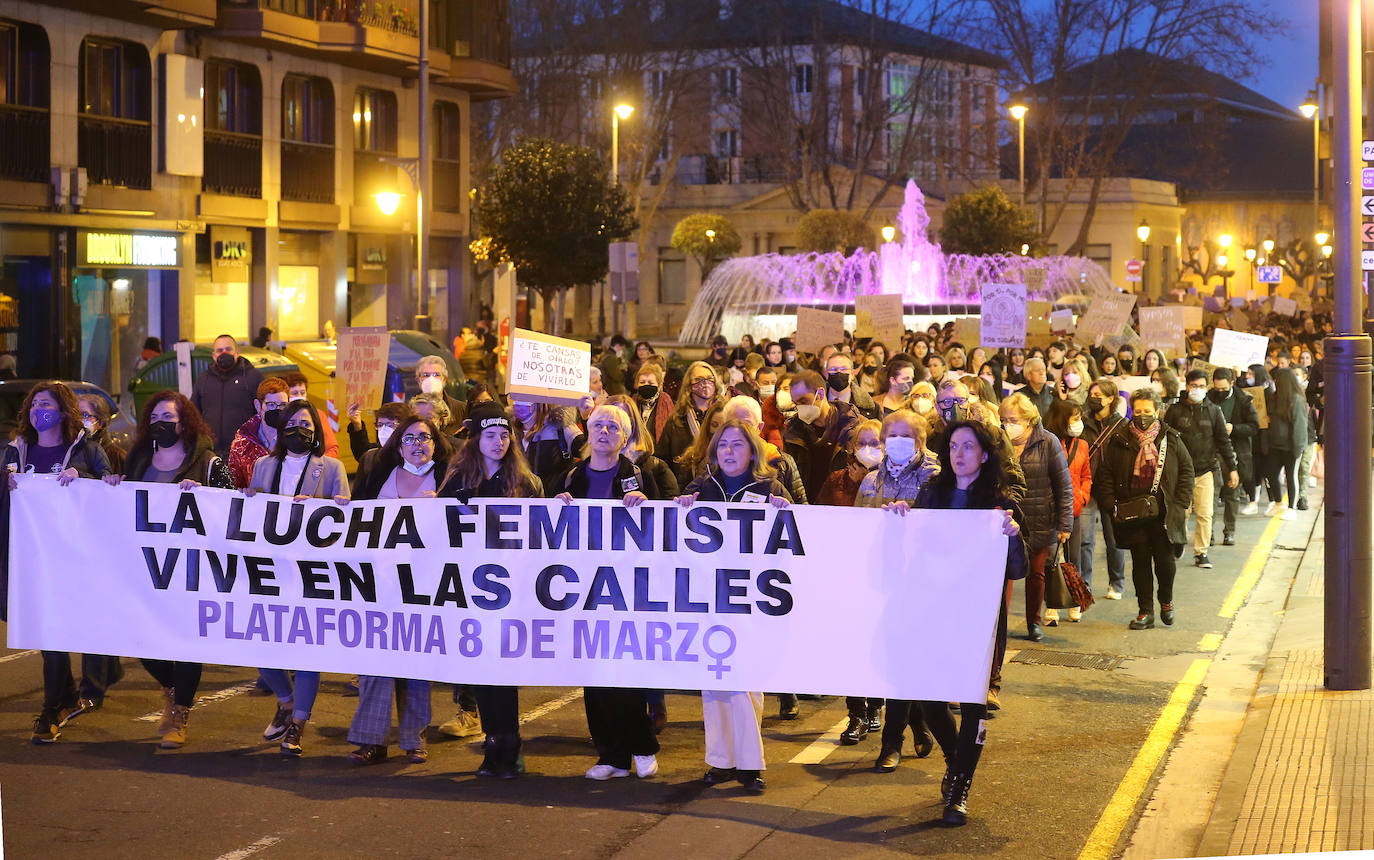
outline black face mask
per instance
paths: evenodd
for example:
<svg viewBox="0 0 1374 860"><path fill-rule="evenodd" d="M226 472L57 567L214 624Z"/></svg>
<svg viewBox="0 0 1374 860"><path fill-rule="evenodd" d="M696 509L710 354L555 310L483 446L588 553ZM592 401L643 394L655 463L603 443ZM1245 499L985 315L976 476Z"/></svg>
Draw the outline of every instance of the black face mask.
<svg viewBox="0 0 1374 860"><path fill-rule="evenodd" d="M650 400L657 396L659 392L658 386L651 384L643 384L636 387L636 394L643 400Z"/></svg>
<svg viewBox="0 0 1374 860"><path fill-rule="evenodd" d="M1155 415L1136 415L1133 419L1134 425L1142 431L1148 431L1154 424L1157 419Z"/></svg>
<svg viewBox="0 0 1374 860"><path fill-rule="evenodd" d="M166 448L175 445L180 438L176 422L164 421L156 421L149 425L150 435L157 447Z"/></svg>
<svg viewBox="0 0 1374 860"><path fill-rule="evenodd" d="M833 391L839 392L847 389L850 385L850 373L842 371L838 371L830 374L827 381L828 387Z"/></svg>
<svg viewBox="0 0 1374 860"><path fill-rule="evenodd" d="M954 406L949 408L940 410L940 414L944 421L948 424L969 420L969 409L965 406Z"/></svg>
<svg viewBox="0 0 1374 860"><path fill-rule="evenodd" d="M1094 406L1094 411L1098 412L1102 411L1108 407L1110 401L1105 398L1098 397L1096 398L1092 398L1092 402Z"/></svg>
<svg viewBox="0 0 1374 860"><path fill-rule="evenodd" d="M281 431L283 443L288 451L293 454L305 454L312 450L314 443L314 435L313 431L303 427L291 427Z"/></svg>
<svg viewBox="0 0 1374 860"><path fill-rule="evenodd" d="M216 357L215 362L217 368L222 371L227 372L233 369L237 362L237 357L229 353L221 353Z"/></svg>

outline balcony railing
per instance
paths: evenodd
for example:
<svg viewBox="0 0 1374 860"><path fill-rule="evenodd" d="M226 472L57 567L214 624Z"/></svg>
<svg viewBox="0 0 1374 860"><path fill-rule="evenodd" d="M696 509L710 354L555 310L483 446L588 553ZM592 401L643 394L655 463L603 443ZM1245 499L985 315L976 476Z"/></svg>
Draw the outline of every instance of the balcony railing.
<svg viewBox="0 0 1374 860"><path fill-rule="evenodd" d="M458 213L462 211L462 203L463 193L460 162L456 160L434 159L432 164L433 200L433 208L437 211Z"/></svg>
<svg viewBox="0 0 1374 860"><path fill-rule="evenodd" d="M281 196L283 200L302 202L329 203L334 202L334 177L335 151L332 145L283 140L281 154Z"/></svg>
<svg viewBox="0 0 1374 860"><path fill-rule="evenodd" d="M78 117L78 158L80 166L86 168L89 183L141 189L151 189L151 124L147 122L84 114Z"/></svg>
<svg viewBox="0 0 1374 860"><path fill-rule="evenodd" d="M6 153L0 160L0 177L22 181L49 182L50 152L50 119L48 110L0 103L0 153Z"/></svg>
<svg viewBox="0 0 1374 860"><path fill-rule="evenodd" d="M204 132L204 171L202 186L205 192L257 198L262 197L262 140L259 136L207 129Z"/></svg>
<svg viewBox="0 0 1374 860"><path fill-rule="evenodd" d="M228 7L265 9L314 20L343 22L384 29L418 37L419 0L221 0L221 4Z"/></svg>

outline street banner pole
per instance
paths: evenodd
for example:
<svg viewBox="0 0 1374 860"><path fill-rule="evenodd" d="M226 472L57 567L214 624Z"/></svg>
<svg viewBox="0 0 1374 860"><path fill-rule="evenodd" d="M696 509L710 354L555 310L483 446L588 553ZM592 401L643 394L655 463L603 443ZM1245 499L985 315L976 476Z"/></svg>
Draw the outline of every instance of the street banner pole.
<svg viewBox="0 0 1374 860"><path fill-rule="evenodd" d="M1360 184L1353 181L1362 167L1362 55L1361 0L1333 0L1331 29L1334 82L1332 153L1334 161L1332 199L1336 236L1333 335L1325 340L1324 372L1326 457L1328 462L1325 510L1324 684L1332 690L1362 690L1371 688L1371 339L1363 333L1363 272L1360 216Z"/></svg>

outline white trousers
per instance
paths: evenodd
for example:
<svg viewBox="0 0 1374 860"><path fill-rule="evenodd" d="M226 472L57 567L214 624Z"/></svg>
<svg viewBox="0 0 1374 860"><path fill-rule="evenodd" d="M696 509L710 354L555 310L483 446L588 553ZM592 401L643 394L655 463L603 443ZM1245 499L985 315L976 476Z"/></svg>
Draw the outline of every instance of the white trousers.
<svg viewBox="0 0 1374 860"><path fill-rule="evenodd" d="M705 736L705 762L712 767L762 771L765 767L761 727L764 704L763 693L702 691L702 700Z"/></svg>

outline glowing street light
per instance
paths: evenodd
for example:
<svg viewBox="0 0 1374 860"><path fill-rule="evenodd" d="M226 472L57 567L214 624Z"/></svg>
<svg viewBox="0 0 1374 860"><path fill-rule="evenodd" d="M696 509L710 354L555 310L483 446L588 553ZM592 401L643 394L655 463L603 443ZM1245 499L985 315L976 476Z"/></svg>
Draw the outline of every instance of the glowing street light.
<svg viewBox="0 0 1374 860"><path fill-rule="evenodd" d="M378 207L382 213L388 216L393 215L398 209L401 199L401 194L394 191L384 191L374 194Z"/></svg>
<svg viewBox="0 0 1374 860"><path fill-rule="evenodd" d="M1223 249L1231 247L1233 240L1233 235L1229 234L1221 234L1218 238L1218 244Z"/></svg>
<svg viewBox="0 0 1374 860"><path fill-rule="evenodd" d="M1010 114L1018 122L1018 156L1019 170L1020 202L1023 206L1026 202L1025 185L1025 139L1024 135L1025 127L1024 120L1028 110L1027 106L1023 104L1014 104L1009 109Z"/></svg>
<svg viewBox="0 0 1374 860"><path fill-rule="evenodd" d="M622 103L615 106L613 110L612 171L614 181L619 185L618 166L618 129L620 121L628 119L633 113L635 109L632 105Z"/></svg>
<svg viewBox="0 0 1374 860"><path fill-rule="evenodd" d="M895 227L890 225L886 225L881 228L881 234L884 242L891 243L895 237Z"/></svg>
<svg viewBox="0 0 1374 860"><path fill-rule="evenodd" d="M1314 237L1318 246L1324 246L1328 244L1331 235L1325 231L1318 231Z"/></svg>

